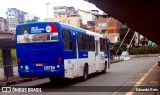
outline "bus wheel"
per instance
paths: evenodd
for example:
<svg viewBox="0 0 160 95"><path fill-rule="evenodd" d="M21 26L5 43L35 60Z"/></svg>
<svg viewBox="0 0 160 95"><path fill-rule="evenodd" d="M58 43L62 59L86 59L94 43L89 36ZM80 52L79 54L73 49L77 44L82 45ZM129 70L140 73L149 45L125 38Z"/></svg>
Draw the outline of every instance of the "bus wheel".
<svg viewBox="0 0 160 95"><path fill-rule="evenodd" d="M88 65L85 65L84 68L83 77L83 81L86 81L88 78Z"/></svg>
<svg viewBox="0 0 160 95"><path fill-rule="evenodd" d="M106 73L107 67L107 63L105 61L104 71L103 69L102 73Z"/></svg>

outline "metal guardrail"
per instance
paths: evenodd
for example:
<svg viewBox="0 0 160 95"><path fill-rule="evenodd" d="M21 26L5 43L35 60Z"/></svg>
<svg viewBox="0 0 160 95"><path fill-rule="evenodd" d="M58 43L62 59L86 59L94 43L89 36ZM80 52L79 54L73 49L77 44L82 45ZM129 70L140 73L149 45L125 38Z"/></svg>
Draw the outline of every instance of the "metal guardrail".
<svg viewBox="0 0 160 95"><path fill-rule="evenodd" d="M110 58L111 63L122 61L123 61L122 56L118 55L115 55L110 57L111 59Z"/></svg>
<svg viewBox="0 0 160 95"><path fill-rule="evenodd" d="M14 76L14 72L15 74L14 70L12 75L10 71L9 73L9 68L11 68L12 66L12 68L16 66L18 66L18 64L14 64L16 65L12 65L0 66L0 69L3 69L4 71L5 72L0 72L0 73L5 75L3 75L6 79L7 82L9 79L9 77ZM17 70L17 72L18 72L18 71Z"/></svg>

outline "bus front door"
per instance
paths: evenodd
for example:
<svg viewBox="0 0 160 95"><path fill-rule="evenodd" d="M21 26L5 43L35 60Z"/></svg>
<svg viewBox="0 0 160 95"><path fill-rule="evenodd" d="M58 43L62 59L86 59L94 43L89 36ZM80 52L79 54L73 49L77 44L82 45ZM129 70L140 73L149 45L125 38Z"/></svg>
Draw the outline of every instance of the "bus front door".
<svg viewBox="0 0 160 95"><path fill-rule="evenodd" d="M74 69L73 67L74 73L73 72L75 78L76 77L78 76L78 49L77 44L78 46L77 42L77 38L75 37L73 37L73 49L75 60L74 65Z"/></svg>
<svg viewBox="0 0 160 95"><path fill-rule="evenodd" d="M100 70L100 42L96 40L95 43L96 46L95 47L96 53L95 51L96 59L96 72L99 72Z"/></svg>

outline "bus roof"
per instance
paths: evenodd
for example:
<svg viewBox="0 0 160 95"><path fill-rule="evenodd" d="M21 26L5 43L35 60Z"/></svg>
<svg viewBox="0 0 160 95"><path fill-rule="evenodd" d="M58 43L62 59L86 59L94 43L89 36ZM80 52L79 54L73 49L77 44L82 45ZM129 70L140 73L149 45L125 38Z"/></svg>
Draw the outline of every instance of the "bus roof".
<svg viewBox="0 0 160 95"><path fill-rule="evenodd" d="M62 27L67 28L69 28L73 30L77 30L77 28L79 32L84 33L95 36L99 37L104 38L104 35L97 33L96 33L92 31L87 30L77 27L69 25L64 23L58 22L31 22L29 23L25 23L19 24L16 26L23 25L33 24L40 23L53 23L58 24Z"/></svg>
<svg viewBox="0 0 160 95"><path fill-rule="evenodd" d="M96 33L92 31L87 30L77 27L66 24L59 22L58 22L61 26L69 28L67 27L69 27L73 29L73 30L76 29L77 29L81 32L91 35L104 38L104 36L102 34Z"/></svg>

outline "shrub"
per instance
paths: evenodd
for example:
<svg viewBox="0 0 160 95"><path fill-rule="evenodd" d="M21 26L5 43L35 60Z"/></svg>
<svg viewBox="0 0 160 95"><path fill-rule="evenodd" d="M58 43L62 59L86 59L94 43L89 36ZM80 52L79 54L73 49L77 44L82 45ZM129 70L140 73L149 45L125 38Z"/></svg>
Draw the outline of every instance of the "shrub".
<svg viewBox="0 0 160 95"><path fill-rule="evenodd" d="M16 59L16 51L17 50L13 49L11 50L12 60L12 61L16 61L17 57ZM2 59L2 51L0 49L0 62L4 61Z"/></svg>
<svg viewBox="0 0 160 95"><path fill-rule="evenodd" d="M160 46L151 46L153 47L149 46L141 46L143 47L133 48L128 51L130 55L139 54L160 54Z"/></svg>

